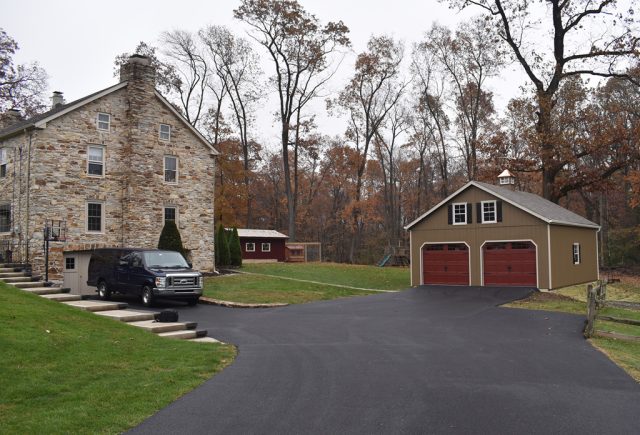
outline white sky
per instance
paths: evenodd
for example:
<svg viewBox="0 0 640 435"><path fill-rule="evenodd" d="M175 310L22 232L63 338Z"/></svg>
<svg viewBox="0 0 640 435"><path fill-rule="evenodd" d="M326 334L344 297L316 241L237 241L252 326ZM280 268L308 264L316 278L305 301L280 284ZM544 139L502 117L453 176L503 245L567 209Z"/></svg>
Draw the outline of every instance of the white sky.
<svg viewBox="0 0 640 435"><path fill-rule="evenodd" d="M240 0L211 0L207 1L185 0L174 1L158 0L113 0L108 2L33 0L2 0L2 16L0 26L19 43L20 49L15 59L17 63L38 61L49 74L49 91L62 91L66 100L71 101L111 85L118 81L113 76L113 62L116 55L134 50L140 40L156 46L160 32L177 28L195 31L209 24L226 25L239 34L244 34L247 28L233 17L233 11L239 4ZM354 54L363 51L371 34L389 34L405 42L406 47L405 58L409 57L412 42L419 41L434 21L453 26L459 21L469 17L470 13L460 14L433 0L424 1L416 0L299 0L306 10L316 15L322 22L342 20L349 28ZM277 106L267 100L258 114L257 132L253 135L256 139L272 144L278 143L278 127L272 118ZM510 66L505 73L509 80L495 81L492 90L496 97L497 106L502 108L523 82L515 66ZM328 118L324 113L324 101L320 101L313 107L318 113L317 122L321 133L333 135L343 133L345 124L339 120ZM353 53L343 61L327 92L338 91L353 71ZM271 65L265 61L263 69L267 75L271 72ZM263 49L256 46L256 51L264 57Z"/></svg>

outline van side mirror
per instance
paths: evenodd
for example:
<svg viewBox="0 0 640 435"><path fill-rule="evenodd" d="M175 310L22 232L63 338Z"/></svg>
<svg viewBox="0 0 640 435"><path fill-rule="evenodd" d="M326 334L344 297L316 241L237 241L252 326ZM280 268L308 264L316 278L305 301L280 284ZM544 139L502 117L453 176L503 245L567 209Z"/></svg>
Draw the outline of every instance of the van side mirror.
<svg viewBox="0 0 640 435"><path fill-rule="evenodd" d="M129 263L125 260L121 260L123 259L119 260L119 265L122 266L127 266L128 264Z"/></svg>
<svg viewBox="0 0 640 435"><path fill-rule="evenodd" d="M189 268L193 268L193 264L191 262L187 262Z"/></svg>

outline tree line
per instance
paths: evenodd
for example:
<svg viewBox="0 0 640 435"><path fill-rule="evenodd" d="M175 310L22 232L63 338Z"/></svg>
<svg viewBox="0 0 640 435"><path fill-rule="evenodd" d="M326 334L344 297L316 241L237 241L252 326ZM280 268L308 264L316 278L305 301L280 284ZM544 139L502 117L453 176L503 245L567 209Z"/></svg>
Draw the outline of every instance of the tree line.
<svg viewBox="0 0 640 435"><path fill-rule="evenodd" d="M295 0L243 0L233 16L248 29L244 33L221 26L207 26L196 32L177 30L162 33L157 47L141 42L134 52L150 56L158 69L158 85L191 123L205 133L221 151L216 178L216 219L226 227L269 228L286 232L292 240L321 241L326 258L336 261L372 262L380 258L385 248L407 242L403 227L471 179L491 182L506 167L517 175L519 189L535 192L602 225L601 246L603 264L640 262L640 215L637 208L640 201L640 59L637 18L614 1L560 0L505 2L498 0L451 0L446 3L454 10L471 9L479 14L454 28L433 24L419 41L406 44L389 35L372 35L351 66L341 62L351 49L348 26L341 21L322 22ZM520 94L512 98L504 109L497 109L492 90L508 68L518 68L524 75ZM278 122L280 143L276 151L257 141L256 115L260 110L273 113ZM325 135L316 125L317 101L326 101L326 112L347 122L343 135ZM344 88L330 95L328 86L338 70L350 73ZM127 59L127 52L116 59L116 67ZM260 59L268 59L263 72Z"/></svg>

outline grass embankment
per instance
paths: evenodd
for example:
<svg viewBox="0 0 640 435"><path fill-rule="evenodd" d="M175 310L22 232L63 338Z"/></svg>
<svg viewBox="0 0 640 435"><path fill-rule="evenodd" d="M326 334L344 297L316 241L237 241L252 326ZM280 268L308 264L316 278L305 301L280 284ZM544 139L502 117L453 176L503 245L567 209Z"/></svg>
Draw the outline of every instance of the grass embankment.
<svg viewBox="0 0 640 435"><path fill-rule="evenodd" d="M32 295L0 283L0 433L119 433L138 424L151 415L194 388L228 365L235 355L235 349L229 345L197 343L161 338L140 329Z"/></svg>
<svg viewBox="0 0 640 435"><path fill-rule="evenodd" d="M507 304L508 307L563 312L586 315L586 285L578 285L561 289L548 293L535 293L529 298ZM606 354L615 362L623 368L635 379L640 382L640 342L626 341L601 337L595 337L590 340L595 346ZM640 285L636 279L628 278L623 278L620 283L607 284L607 301L640 302ZM596 330L640 337L640 326L636 326L612 322L604 320L596 320ZM640 311L614 307L605 307L599 311L599 315L636 320L640 320Z"/></svg>
<svg viewBox="0 0 640 435"><path fill-rule="evenodd" d="M311 263L303 264L281 263L251 264L243 266L241 271L253 273L228 276L207 278L205 282L204 295L210 297L222 300L245 303L288 303L292 304L354 296L359 296L377 293L376 291L356 289L359 288L377 290L399 290L409 286L409 272L407 268L382 268L374 266L347 265L331 263ZM289 278L318 282L314 283L293 280L284 278ZM338 287L348 286L357 288Z"/></svg>

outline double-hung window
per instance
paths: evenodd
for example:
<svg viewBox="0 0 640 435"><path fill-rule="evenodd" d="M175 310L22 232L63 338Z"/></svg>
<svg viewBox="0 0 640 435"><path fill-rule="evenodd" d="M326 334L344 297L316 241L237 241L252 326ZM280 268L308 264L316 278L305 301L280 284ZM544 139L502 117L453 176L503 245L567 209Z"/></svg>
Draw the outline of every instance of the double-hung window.
<svg viewBox="0 0 640 435"><path fill-rule="evenodd" d="M482 201L482 223L497 223L497 218L496 201Z"/></svg>
<svg viewBox="0 0 640 435"><path fill-rule="evenodd" d="M97 118L97 129L103 131L110 131L110 115L105 113L98 113Z"/></svg>
<svg viewBox="0 0 640 435"><path fill-rule="evenodd" d="M0 148L0 178L2 178L6 177L7 173L7 149L5 148Z"/></svg>
<svg viewBox="0 0 640 435"><path fill-rule="evenodd" d="M102 233L104 230L104 206L102 202L92 201L88 201L86 208L86 226L87 232Z"/></svg>
<svg viewBox="0 0 640 435"><path fill-rule="evenodd" d="M95 145L89 145L87 153L87 174L91 176L101 177L104 176L104 167L105 155L103 146Z"/></svg>
<svg viewBox="0 0 640 435"><path fill-rule="evenodd" d="M269 243L261 243L261 251L264 252L270 252L271 248L271 244Z"/></svg>
<svg viewBox="0 0 640 435"><path fill-rule="evenodd" d="M178 179L178 161L177 157L173 156L164 156L164 178L165 182L170 183L177 183Z"/></svg>
<svg viewBox="0 0 640 435"><path fill-rule="evenodd" d="M467 224L467 203L453 203L453 224L458 225Z"/></svg>
<svg viewBox="0 0 640 435"><path fill-rule="evenodd" d="M171 126L167 124L160 124L159 129L159 139L162 140L166 141L170 141L171 131Z"/></svg>
<svg viewBox="0 0 640 435"><path fill-rule="evenodd" d="M245 251L248 252L255 252L255 243L251 242L247 242L245 246Z"/></svg>
<svg viewBox="0 0 640 435"><path fill-rule="evenodd" d="M0 233L7 233L11 231L11 205L7 203L5 204L0 204Z"/></svg>
<svg viewBox="0 0 640 435"><path fill-rule="evenodd" d="M573 264L580 264L581 260L580 244L578 243L573 243Z"/></svg>

